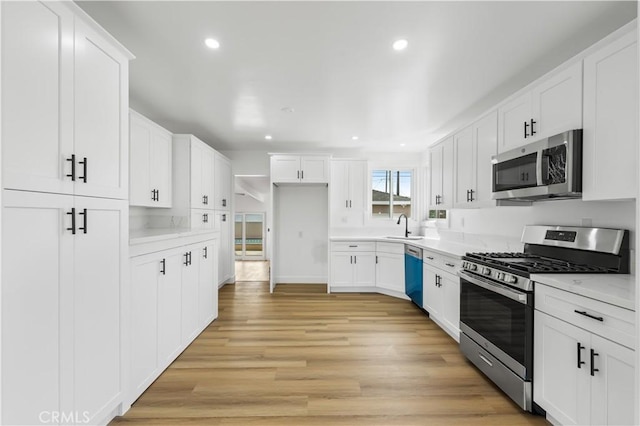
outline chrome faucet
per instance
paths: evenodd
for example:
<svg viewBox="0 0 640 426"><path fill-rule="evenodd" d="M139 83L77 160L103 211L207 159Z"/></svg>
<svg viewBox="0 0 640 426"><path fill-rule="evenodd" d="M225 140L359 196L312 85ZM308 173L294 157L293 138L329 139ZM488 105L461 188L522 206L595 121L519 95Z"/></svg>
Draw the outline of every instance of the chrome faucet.
<svg viewBox="0 0 640 426"><path fill-rule="evenodd" d="M405 214L401 214L399 217L397 224L400 224L403 216L405 219L405 238L408 238L409 234L412 232L408 231L408 218Z"/></svg>

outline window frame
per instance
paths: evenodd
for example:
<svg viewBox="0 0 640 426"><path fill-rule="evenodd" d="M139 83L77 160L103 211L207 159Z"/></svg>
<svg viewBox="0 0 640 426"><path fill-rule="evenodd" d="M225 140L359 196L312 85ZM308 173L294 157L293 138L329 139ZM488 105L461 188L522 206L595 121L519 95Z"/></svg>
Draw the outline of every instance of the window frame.
<svg viewBox="0 0 640 426"><path fill-rule="evenodd" d="M401 213L396 214L393 210L393 192L391 192L391 198L389 202L390 210L390 215L381 216L373 213L373 185L372 181L374 171L408 172L410 173L411 182L410 183L410 196L411 214L408 219L411 221L416 222L415 217L417 213L416 195L417 193L417 167L405 166L393 167L386 165L378 165L370 165L367 176L367 184L368 190L367 195L368 209L368 218L370 219L369 223L384 223L397 221Z"/></svg>

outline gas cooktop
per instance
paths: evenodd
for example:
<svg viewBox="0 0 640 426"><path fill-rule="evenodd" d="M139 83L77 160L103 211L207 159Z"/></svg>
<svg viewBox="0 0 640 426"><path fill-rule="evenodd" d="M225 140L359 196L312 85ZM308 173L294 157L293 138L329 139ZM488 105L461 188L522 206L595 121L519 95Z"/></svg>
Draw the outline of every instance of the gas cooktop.
<svg viewBox="0 0 640 426"><path fill-rule="evenodd" d="M527 275L533 273L605 273L610 272L607 268L591 265L572 262L536 255L531 253L511 252L496 252L492 253L468 253L464 258L465 260L474 261L487 266L499 267L499 269Z"/></svg>

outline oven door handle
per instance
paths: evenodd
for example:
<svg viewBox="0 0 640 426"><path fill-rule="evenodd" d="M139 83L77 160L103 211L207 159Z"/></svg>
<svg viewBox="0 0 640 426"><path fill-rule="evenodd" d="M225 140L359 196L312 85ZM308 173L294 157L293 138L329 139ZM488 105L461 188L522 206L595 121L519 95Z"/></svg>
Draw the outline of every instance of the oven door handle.
<svg viewBox="0 0 640 426"><path fill-rule="evenodd" d="M510 299L522 304L527 304L528 295L503 285L487 281L470 275L462 271L458 271L458 276L463 279L473 284L493 292L497 293Z"/></svg>

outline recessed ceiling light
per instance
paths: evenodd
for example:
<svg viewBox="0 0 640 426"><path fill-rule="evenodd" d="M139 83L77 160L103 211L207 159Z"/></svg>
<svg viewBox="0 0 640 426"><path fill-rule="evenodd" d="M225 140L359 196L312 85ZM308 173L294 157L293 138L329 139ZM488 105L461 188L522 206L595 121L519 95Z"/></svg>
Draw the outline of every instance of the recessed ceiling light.
<svg viewBox="0 0 640 426"><path fill-rule="evenodd" d="M220 43L216 40L212 38L207 38L205 41L205 45L210 48L213 49L217 49L220 47Z"/></svg>
<svg viewBox="0 0 640 426"><path fill-rule="evenodd" d="M265 138L267 140L272 140L272 136L270 135L266 135Z"/></svg>
<svg viewBox="0 0 640 426"><path fill-rule="evenodd" d="M405 147L407 145L405 143L401 143L400 145L401 147Z"/></svg>
<svg viewBox="0 0 640 426"><path fill-rule="evenodd" d="M397 51L400 51L406 49L408 45L408 41L405 39L398 39L400 40L396 40L393 44L393 49Z"/></svg>
<svg viewBox="0 0 640 426"><path fill-rule="evenodd" d="M352 140L356 141L360 138L358 136L352 136Z"/></svg>

